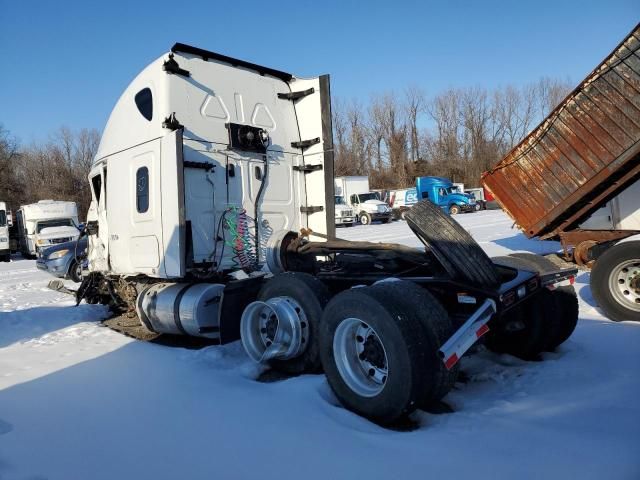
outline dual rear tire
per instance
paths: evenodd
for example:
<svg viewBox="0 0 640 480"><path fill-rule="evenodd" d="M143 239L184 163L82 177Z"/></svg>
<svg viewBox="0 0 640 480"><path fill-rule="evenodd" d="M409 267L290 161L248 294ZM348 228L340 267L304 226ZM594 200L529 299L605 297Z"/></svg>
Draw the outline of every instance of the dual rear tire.
<svg viewBox="0 0 640 480"><path fill-rule="evenodd" d="M577 296L573 286L563 286L551 291L545 288L531 299L507 312L505 317L486 335L485 344L489 349L497 353L506 353L525 360L533 360L546 351L553 351L570 337L576 327L579 313ZM541 273L558 270L552 262L543 257L527 253L495 258L496 263L509 267Z"/></svg>
<svg viewBox="0 0 640 480"><path fill-rule="evenodd" d="M447 371L437 353L441 340L452 328L446 311L429 293L411 282L395 281L345 291L337 295L329 302L323 314L320 331L320 355L327 380L336 396L345 407L380 424L386 425L395 423L417 408L426 406L444 397L454 385L458 369Z"/></svg>
<svg viewBox="0 0 640 480"><path fill-rule="evenodd" d="M387 281L372 286L348 289L331 298L325 285L313 276L298 272L286 272L278 275L267 281L259 293L258 300L263 301L286 298L299 307L304 323L306 345L298 356L284 360L273 359L269 361L271 367L289 374L314 373L324 370L328 382L338 399L346 408L383 425L393 424L417 408L428 406L444 397L454 385L458 372L457 366L447 371L437 353L439 348L453 332L453 327L445 309L430 293L414 283L405 281Z"/></svg>

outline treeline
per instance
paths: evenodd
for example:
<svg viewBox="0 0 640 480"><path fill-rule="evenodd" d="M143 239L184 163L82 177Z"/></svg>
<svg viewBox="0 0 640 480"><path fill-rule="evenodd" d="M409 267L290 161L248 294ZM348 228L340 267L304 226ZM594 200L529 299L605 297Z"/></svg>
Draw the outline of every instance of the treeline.
<svg viewBox="0 0 640 480"><path fill-rule="evenodd" d="M445 176L470 186L477 186L482 172L494 165L561 101L571 88L570 82L543 78L536 82L522 87L509 86L493 90L477 87L450 89L430 97L418 87L407 88L404 92L373 95L367 104L336 99L333 105L335 175L369 175L372 188L399 188L413 185L416 176L431 175ZM44 199L76 201L82 218L89 208L90 192L87 177L99 143L100 135L96 129L71 130L63 127L54 132L47 141L22 146L0 123L0 201L6 201L12 208Z"/></svg>
<svg viewBox="0 0 640 480"><path fill-rule="evenodd" d="M52 134L48 140L23 146L11 135L8 129L0 124L0 201L6 202L11 208L16 209L21 205L45 199L75 201L78 205L80 219L84 220L91 200L88 179L88 174L99 144L100 136L96 129L82 129L74 131L63 126Z"/></svg>
<svg viewBox="0 0 640 480"><path fill-rule="evenodd" d="M477 87L449 89L429 98L422 89L416 87L408 88L404 92L373 95L367 104L336 100L332 106L335 146L335 175L369 175L372 188L400 188L413 185L416 176L434 175L447 177L470 186L479 186L480 174L495 164L562 101L572 88L570 82L543 77L537 82L520 87L511 85L493 90Z"/></svg>

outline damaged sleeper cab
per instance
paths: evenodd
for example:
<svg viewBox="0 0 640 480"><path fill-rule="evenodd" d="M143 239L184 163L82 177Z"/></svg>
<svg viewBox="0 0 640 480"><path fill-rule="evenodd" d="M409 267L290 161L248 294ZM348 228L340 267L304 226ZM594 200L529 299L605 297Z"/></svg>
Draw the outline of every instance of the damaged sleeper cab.
<svg viewBox="0 0 640 480"><path fill-rule="evenodd" d="M179 43L141 72L122 95L108 120L89 179L93 193L87 224L89 268L77 293L77 301L108 304L115 315L130 320L149 337L164 334L180 334L207 338L218 344L241 339L250 358L289 373L323 372L343 405L379 423L390 424L418 407L443 398L455 382L458 360L485 332L503 341L492 344L496 350L509 351L512 336L528 338L530 330L545 337L510 352L527 358L553 346L551 328L538 322L567 323L551 312L551 300L541 309L529 307L540 298L554 295L547 287L571 277L575 271L544 271L531 263L495 265L463 229L427 201L415 205L407 216L407 223L426 246L422 251L400 245L342 241L335 238L333 158L329 82L328 76L307 79Z"/></svg>

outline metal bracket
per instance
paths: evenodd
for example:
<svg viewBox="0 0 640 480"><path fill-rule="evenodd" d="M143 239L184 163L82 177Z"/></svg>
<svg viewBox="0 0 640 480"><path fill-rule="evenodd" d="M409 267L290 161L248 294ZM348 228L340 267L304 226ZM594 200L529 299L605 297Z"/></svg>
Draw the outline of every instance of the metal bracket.
<svg viewBox="0 0 640 480"><path fill-rule="evenodd" d="M208 172L210 170L214 169L215 165L210 163L204 162L187 161L183 161L183 164L184 168L202 169Z"/></svg>
<svg viewBox="0 0 640 480"><path fill-rule="evenodd" d="M308 206L304 207L304 206L299 208L301 213L312 214L318 212L320 212L324 210L324 206Z"/></svg>
<svg viewBox="0 0 640 480"><path fill-rule="evenodd" d="M320 143L321 141L320 137L317 137L312 139L296 142L292 142L291 145L293 148L297 148L304 149L316 144Z"/></svg>
<svg viewBox="0 0 640 480"><path fill-rule="evenodd" d="M181 128L184 128L182 124L178 121L175 115L175 111L171 115L165 118L162 124L162 127L165 128L169 129L173 131L177 130Z"/></svg>
<svg viewBox="0 0 640 480"><path fill-rule="evenodd" d="M163 70L169 74L175 74L187 77L190 77L190 72L186 70L181 68L175 59L173 53L169 53L169 60L166 60L163 64Z"/></svg>
<svg viewBox="0 0 640 480"><path fill-rule="evenodd" d="M314 165L310 165L294 166L292 167L294 171L300 171L298 172L308 173L321 170L323 169L323 165L321 164L312 164Z"/></svg>
<svg viewBox="0 0 640 480"><path fill-rule="evenodd" d="M490 329L486 325L493 315L497 310L495 300L487 298L480 306L467 320L441 347L438 352L446 368L450 370L473 344Z"/></svg>
<svg viewBox="0 0 640 480"><path fill-rule="evenodd" d="M283 93L278 93L277 95L279 99L283 99L290 100L294 101L312 94L315 92L315 89L312 87L308 89L303 91Z"/></svg>

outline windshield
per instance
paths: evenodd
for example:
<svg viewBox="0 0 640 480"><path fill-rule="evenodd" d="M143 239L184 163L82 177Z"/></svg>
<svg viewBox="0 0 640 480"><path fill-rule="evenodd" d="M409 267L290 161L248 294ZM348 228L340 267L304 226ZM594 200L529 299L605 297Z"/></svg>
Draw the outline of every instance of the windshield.
<svg viewBox="0 0 640 480"><path fill-rule="evenodd" d="M371 193L359 194L358 196L360 204L361 203L363 203L369 200L380 200L379 194L376 192L369 192Z"/></svg>
<svg viewBox="0 0 640 480"><path fill-rule="evenodd" d="M345 202L343 197L341 196L335 196L335 204L338 205L345 205Z"/></svg>
<svg viewBox="0 0 640 480"><path fill-rule="evenodd" d="M68 218L66 219L57 219L38 222L36 229L36 233L40 233L43 229L52 227L73 226L72 220Z"/></svg>
<svg viewBox="0 0 640 480"><path fill-rule="evenodd" d="M451 194L460 193L459 188L455 186L451 187L446 188L447 194Z"/></svg>
<svg viewBox="0 0 640 480"><path fill-rule="evenodd" d="M6 213L4 210L0 210L0 227L2 227L6 226Z"/></svg>

